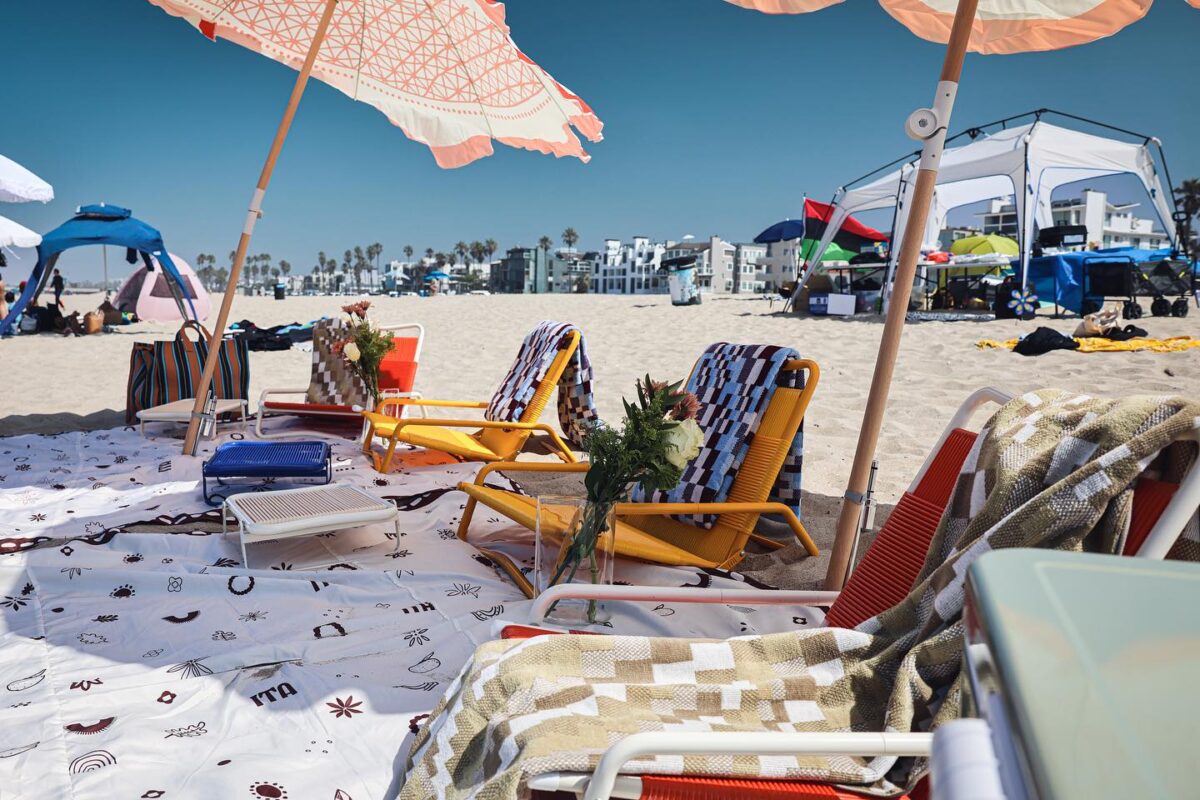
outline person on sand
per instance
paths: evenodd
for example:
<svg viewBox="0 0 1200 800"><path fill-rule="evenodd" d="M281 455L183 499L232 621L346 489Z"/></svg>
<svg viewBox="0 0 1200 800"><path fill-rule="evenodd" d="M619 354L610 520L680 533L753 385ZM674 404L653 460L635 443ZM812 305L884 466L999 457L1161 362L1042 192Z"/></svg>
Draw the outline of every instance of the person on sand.
<svg viewBox="0 0 1200 800"><path fill-rule="evenodd" d="M65 284L64 280L59 269L55 268L53 272L53 277L51 283L55 296L55 306L59 308L65 308L61 300L61 296L64 290Z"/></svg>

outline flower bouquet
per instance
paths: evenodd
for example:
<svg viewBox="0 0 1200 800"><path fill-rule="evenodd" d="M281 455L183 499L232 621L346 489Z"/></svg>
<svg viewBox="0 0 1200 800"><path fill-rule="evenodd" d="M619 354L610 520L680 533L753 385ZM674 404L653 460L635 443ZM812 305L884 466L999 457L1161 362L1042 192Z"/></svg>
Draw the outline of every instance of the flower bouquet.
<svg viewBox="0 0 1200 800"><path fill-rule="evenodd" d="M580 512L572 515L562 538L562 544L544 587L574 580L581 568L586 568L586 574L592 583L611 582L612 537L615 532L614 506L627 497L632 485L639 483L649 490L669 490L679 483L684 467L698 454L704 436L695 419L700 404L694 395L681 389L682 383L654 382L648 376L637 382L637 403L624 400L625 418L620 429L597 424L589 430L582 444L590 463L585 479L586 499ZM587 622L597 622L597 603L588 600Z"/></svg>
<svg viewBox="0 0 1200 800"><path fill-rule="evenodd" d="M347 314L349 337L334 344L332 348L335 354L341 355L355 374L363 381L371 401L377 407L380 401L379 376L380 364L392 347L392 334L381 330L370 323L367 314L371 302L365 300L342 307L342 311Z"/></svg>

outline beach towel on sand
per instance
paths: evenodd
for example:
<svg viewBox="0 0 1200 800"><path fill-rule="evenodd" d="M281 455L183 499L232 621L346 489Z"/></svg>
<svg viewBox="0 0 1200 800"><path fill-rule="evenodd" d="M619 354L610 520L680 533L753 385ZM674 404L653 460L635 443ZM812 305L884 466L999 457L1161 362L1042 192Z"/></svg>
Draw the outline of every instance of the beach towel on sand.
<svg viewBox="0 0 1200 800"><path fill-rule="evenodd" d="M741 345L721 342L709 346L701 356L685 387L699 399L700 409L696 419L704 435L700 453L685 467L679 485L668 491L647 492L639 485L632 492L634 502L722 502L726 500L738 470L748 452L760 419L780 381L787 386L803 388L804 371L781 371L786 361L801 358L797 352L789 348L766 345ZM803 445L803 422L794 439L769 499L793 506L799 515ZM681 516L680 520L708 529L718 520L718 514Z"/></svg>
<svg viewBox="0 0 1200 800"><path fill-rule="evenodd" d="M527 408L558 352L562 349L565 337L572 332L580 332L579 345L558 382L558 417L562 432L570 442L580 447L589 426L600 420L593 400L593 373L586 346L586 339L575 325L543 320L524 338L515 361L485 411L485 419L492 421L517 421Z"/></svg>
<svg viewBox="0 0 1200 800"><path fill-rule="evenodd" d="M924 565L905 601L850 630L824 629L717 641L616 636L561 635L483 644L415 739L402 798L523 797L529 777L552 771L592 771L603 751L621 736L640 731L927 731L960 714L963 681L961 617L967 566L983 553L1003 547L1037 547L1070 551L1119 552L1129 525L1133 485L1144 470L1195 458L1193 444L1170 445L1200 425L1200 401L1142 396L1112 402L1048 389L1011 401L993 416L968 455ZM626 765L632 773L753 776L849 783L878 794L895 794L912 786L926 767L922 761L905 758L710 756L643 758ZM1200 550L1193 518L1187 540L1177 543L1172 556L1194 559Z"/></svg>
<svg viewBox="0 0 1200 800"><path fill-rule="evenodd" d="M1138 338L1121 341L1103 337L1076 337L1075 341L1078 345L1076 351L1081 353L1102 352L1122 352L1147 350L1160 353L1179 352L1200 347L1200 339L1189 336L1179 336L1162 339ZM1016 338L1002 341L987 339L977 341L976 346L981 349L1004 349L1013 350L1021 340Z"/></svg>

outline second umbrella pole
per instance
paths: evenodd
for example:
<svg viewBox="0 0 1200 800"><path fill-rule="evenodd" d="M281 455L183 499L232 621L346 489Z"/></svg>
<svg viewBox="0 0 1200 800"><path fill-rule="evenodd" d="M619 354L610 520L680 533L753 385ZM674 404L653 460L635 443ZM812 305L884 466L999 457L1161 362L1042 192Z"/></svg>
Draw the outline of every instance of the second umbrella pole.
<svg viewBox="0 0 1200 800"><path fill-rule="evenodd" d="M212 328L207 355L199 383L195 388L195 400L183 448L184 455L195 455L200 425L206 397L214 376L219 356L219 345L227 324L233 299L255 225L261 213L261 204L276 164L331 20L338 0L327 0L307 54L297 78L251 200L245 224L240 237L217 319Z"/></svg>
<svg viewBox="0 0 1200 800"><path fill-rule="evenodd" d="M927 219L935 188L948 125L979 0L959 0L933 107L914 112L906 125L910 135L924 141L910 214L906 223L894 284L850 477L843 501L836 535L824 584L825 590L840 590L844 585L852 559L862 505L883 419Z"/></svg>

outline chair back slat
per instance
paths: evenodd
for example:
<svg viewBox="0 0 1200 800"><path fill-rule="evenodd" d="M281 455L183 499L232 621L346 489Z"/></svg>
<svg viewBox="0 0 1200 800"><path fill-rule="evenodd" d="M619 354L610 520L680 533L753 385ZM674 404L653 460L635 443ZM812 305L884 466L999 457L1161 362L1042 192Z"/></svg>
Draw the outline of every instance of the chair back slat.
<svg viewBox="0 0 1200 800"><path fill-rule="evenodd" d="M943 442L914 490L903 495L850 577L826 618L826 624L832 627L852 628L898 603L907 595L923 565L930 545L963 464L978 434L962 429L953 429Z"/></svg>

